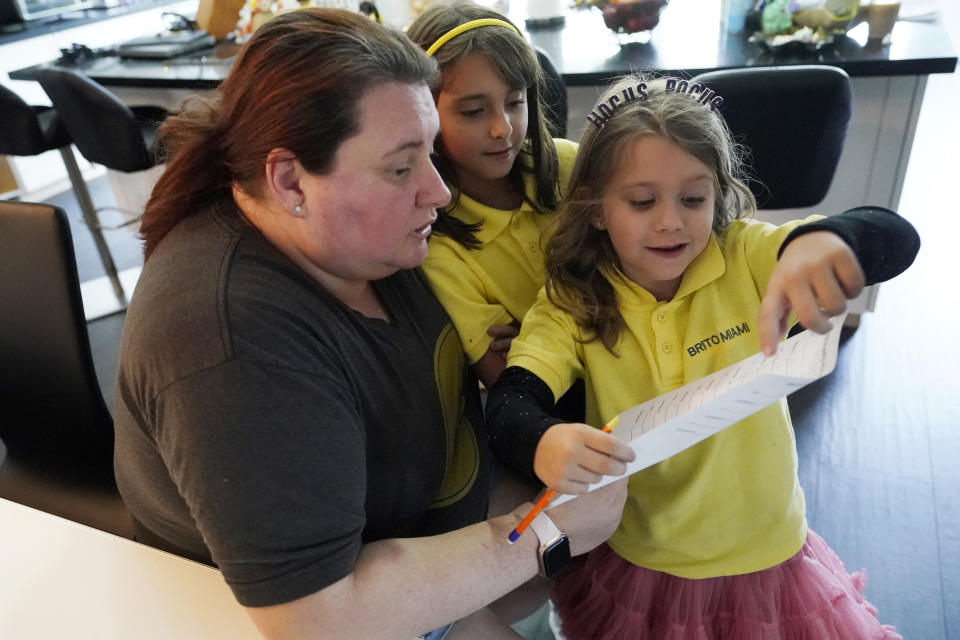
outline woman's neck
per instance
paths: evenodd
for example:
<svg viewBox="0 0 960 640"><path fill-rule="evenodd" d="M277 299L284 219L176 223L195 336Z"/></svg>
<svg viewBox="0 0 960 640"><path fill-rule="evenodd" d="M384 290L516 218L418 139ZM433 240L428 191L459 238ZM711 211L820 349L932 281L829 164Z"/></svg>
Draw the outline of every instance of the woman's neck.
<svg viewBox="0 0 960 640"><path fill-rule="evenodd" d="M389 313L375 289L371 281L354 281L350 287L338 286L344 282L335 282L334 288L315 277L318 282L343 304L369 318L379 319L389 323L391 318Z"/></svg>
<svg viewBox="0 0 960 640"><path fill-rule="evenodd" d="M301 250L296 240L291 234L295 225L283 224L285 212L273 210L266 204L258 201L235 189L235 199L239 208L247 219L263 236L268 242L295 264L298 268L346 306L367 317L390 321L390 314L377 293L371 281L339 275L323 268L315 262Z"/></svg>

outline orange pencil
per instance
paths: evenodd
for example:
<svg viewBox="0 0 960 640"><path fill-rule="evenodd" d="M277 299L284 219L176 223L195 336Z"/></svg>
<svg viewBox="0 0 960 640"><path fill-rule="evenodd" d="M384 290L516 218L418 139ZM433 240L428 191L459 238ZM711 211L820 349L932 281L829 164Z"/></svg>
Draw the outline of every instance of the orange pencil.
<svg viewBox="0 0 960 640"><path fill-rule="evenodd" d="M542 496L521 521L513 531L509 534L508 539L512 545L528 527L532 521L552 500L556 495L556 491L551 489L546 492ZM601 429L606 433L611 433L619 420L619 416L615 416Z"/></svg>

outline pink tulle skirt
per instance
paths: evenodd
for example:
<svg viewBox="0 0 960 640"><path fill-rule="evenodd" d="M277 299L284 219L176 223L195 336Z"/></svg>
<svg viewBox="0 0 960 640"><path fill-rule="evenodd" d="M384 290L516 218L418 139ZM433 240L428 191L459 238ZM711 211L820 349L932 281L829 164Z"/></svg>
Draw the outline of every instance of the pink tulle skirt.
<svg viewBox="0 0 960 640"><path fill-rule="evenodd" d="M551 598L562 623L562 635L568 640L903 640L892 626L879 624L875 607L864 598L865 571L848 574L842 562L819 536L809 530L804 546L795 556L776 566L750 574L694 580L682 578L632 565L603 544L560 576Z"/></svg>

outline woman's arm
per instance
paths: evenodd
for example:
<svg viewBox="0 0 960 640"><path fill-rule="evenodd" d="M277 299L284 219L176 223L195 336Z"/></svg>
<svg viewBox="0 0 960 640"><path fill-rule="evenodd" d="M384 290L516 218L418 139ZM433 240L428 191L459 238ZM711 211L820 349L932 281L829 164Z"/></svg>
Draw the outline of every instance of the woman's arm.
<svg viewBox="0 0 960 640"><path fill-rule="evenodd" d="M509 514L452 532L427 538L391 539L364 545L350 575L314 594L285 604L247 610L257 627L269 640L292 638L407 638L467 616L527 581L537 573L538 539L530 532L511 545L507 537L531 505L525 503ZM617 482L551 509L549 515L569 537L572 555L582 554L608 538L616 528L626 496L626 482Z"/></svg>

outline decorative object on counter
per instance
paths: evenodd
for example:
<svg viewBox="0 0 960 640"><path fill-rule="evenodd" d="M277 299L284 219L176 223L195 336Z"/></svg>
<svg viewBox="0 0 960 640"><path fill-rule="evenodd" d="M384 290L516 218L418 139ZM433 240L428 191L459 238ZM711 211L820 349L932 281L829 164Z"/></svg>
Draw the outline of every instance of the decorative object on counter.
<svg viewBox="0 0 960 640"><path fill-rule="evenodd" d="M396 28L405 29L411 19L411 6L409 0L376 0L376 2L368 1L361 1L358 8L359 12L382 24Z"/></svg>
<svg viewBox="0 0 960 640"><path fill-rule="evenodd" d="M882 44L889 44L892 32L900 12L901 2L893 0L872 0L869 5L862 7L862 14L868 24L868 41L878 41Z"/></svg>
<svg viewBox="0 0 960 640"><path fill-rule="evenodd" d="M378 22L396 23L391 12L386 10L394 3L387 2L377 5L370 1L348 0L240 0L237 11L234 15L234 32L238 42L244 42L263 24L279 13L311 7L338 8L361 13ZM201 0L201 6L205 2L217 2L221 0Z"/></svg>
<svg viewBox="0 0 960 640"><path fill-rule="evenodd" d="M650 41L650 31L659 24L660 13L666 6L669 0L610 0L604 3L594 2L595 6L602 7L603 18L605 25L615 33L620 44L644 44Z"/></svg>
<svg viewBox="0 0 960 640"><path fill-rule="evenodd" d="M374 3L364 0L359 3L359 11L373 20L379 23L383 24L383 19L378 9Z"/></svg>
<svg viewBox="0 0 960 640"><path fill-rule="evenodd" d="M814 50L832 43L835 37L846 32L857 18L860 0L758 0L755 7L760 16L760 30L751 36L751 41L762 43L774 50L784 47L800 46Z"/></svg>
<svg viewBox="0 0 960 640"><path fill-rule="evenodd" d="M234 33L238 42L244 42L263 24L276 15L283 12L297 9L301 7L300 3L296 0L246 0L241 3L234 24L235 28Z"/></svg>
<svg viewBox="0 0 960 640"><path fill-rule="evenodd" d="M199 3L195 20L199 27L219 40L235 30L237 26L238 17L244 4L244 0L199 0Z"/></svg>
<svg viewBox="0 0 960 640"><path fill-rule="evenodd" d="M79 43L72 43L69 48L60 48L61 55L56 62L66 65L77 65L93 59L97 57L97 53L87 46Z"/></svg>
<svg viewBox="0 0 960 640"><path fill-rule="evenodd" d="M565 22L565 13L567 5L567 0L528 0L527 5L527 17L525 22L527 27L531 29L554 28L562 26Z"/></svg>
<svg viewBox="0 0 960 640"><path fill-rule="evenodd" d="M745 28L747 16L754 8L755 0L723 0L721 15L722 27L729 33L741 33Z"/></svg>

